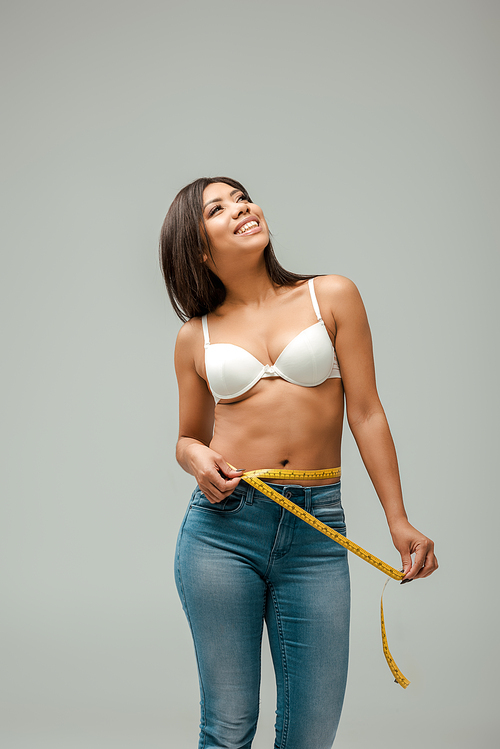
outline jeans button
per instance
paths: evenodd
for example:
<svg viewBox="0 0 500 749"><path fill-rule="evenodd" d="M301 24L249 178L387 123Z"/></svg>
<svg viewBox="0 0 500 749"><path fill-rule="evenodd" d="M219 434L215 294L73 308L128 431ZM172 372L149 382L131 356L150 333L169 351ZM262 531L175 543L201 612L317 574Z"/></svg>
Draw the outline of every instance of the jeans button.
<svg viewBox="0 0 500 749"><path fill-rule="evenodd" d="M285 497L288 499L290 499L292 497L292 493L288 491L285 493Z"/></svg>

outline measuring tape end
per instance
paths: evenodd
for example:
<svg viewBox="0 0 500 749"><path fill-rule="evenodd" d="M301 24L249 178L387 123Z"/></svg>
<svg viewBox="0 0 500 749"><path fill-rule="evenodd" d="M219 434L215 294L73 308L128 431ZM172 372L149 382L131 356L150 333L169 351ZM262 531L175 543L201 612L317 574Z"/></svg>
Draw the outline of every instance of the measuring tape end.
<svg viewBox="0 0 500 749"><path fill-rule="evenodd" d="M409 686L411 682L407 679L404 676L403 679L399 680L397 679L393 680L398 684L404 689L405 689Z"/></svg>

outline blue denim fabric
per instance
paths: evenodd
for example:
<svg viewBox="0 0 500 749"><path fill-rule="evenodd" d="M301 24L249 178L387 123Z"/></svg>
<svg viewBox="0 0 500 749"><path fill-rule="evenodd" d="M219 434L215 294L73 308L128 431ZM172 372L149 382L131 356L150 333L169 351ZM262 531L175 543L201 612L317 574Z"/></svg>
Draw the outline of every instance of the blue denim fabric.
<svg viewBox="0 0 500 749"><path fill-rule="evenodd" d="M347 675L350 601L350 585L346 550L242 481L232 495L219 504L211 505L199 488L194 491L179 534L175 569L177 588L192 632L198 665L201 699L201 717L199 749L250 749L256 728L259 706L261 643L264 620L267 626L277 683L277 711L275 749L330 749L334 740L341 712ZM345 523L340 494L340 482L329 486L309 487L271 484L277 491L345 535Z"/></svg>

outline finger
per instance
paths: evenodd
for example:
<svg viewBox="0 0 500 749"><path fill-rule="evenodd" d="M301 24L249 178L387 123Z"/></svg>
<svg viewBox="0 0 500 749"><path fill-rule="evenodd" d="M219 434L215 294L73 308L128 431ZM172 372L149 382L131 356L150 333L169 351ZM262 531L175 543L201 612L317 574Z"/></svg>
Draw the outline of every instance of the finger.
<svg viewBox="0 0 500 749"><path fill-rule="evenodd" d="M419 549L415 553L412 566L409 572L408 571L407 579L415 579L421 570L424 566L427 553L427 549Z"/></svg>
<svg viewBox="0 0 500 749"><path fill-rule="evenodd" d="M213 504L220 502L223 498L220 493L216 493L211 485L204 482L199 481L198 484L199 487L208 501Z"/></svg>
<svg viewBox="0 0 500 749"><path fill-rule="evenodd" d="M240 484L241 476L239 475L234 478L226 480L226 492L231 493L238 486L239 482Z"/></svg>
<svg viewBox="0 0 500 749"><path fill-rule="evenodd" d="M228 497L235 489L240 481L240 475L233 479L226 479L218 473L211 475L206 475L204 483L200 487L209 501L212 503L217 503Z"/></svg>
<svg viewBox="0 0 500 749"><path fill-rule="evenodd" d="M215 493L215 496L218 497L220 492L222 494L227 490L227 480L221 473L217 464L213 464L203 468L198 477L198 484L203 491L207 490L211 494Z"/></svg>
<svg viewBox="0 0 500 749"><path fill-rule="evenodd" d="M411 570L412 564L412 560L409 548L401 553L402 566L402 570L406 578L407 573Z"/></svg>
<svg viewBox="0 0 500 749"><path fill-rule="evenodd" d="M205 487L200 486L204 494L211 504L218 504L231 494L231 491L221 491L213 485L209 485Z"/></svg>
<svg viewBox="0 0 500 749"><path fill-rule="evenodd" d="M210 471L206 471L198 477L198 485L205 496L211 503L216 503L222 501L225 496L225 481L217 473ZM216 482L221 482L218 486Z"/></svg>
<svg viewBox="0 0 500 749"><path fill-rule="evenodd" d="M213 476L211 476L209 480L212 488L217 495L217 491L222 495L227 496L232 493L238 484L240 480L240 476L230 479L226 478L217 473Z"/></svg>
<svg viewBox="0 0 500 749"><path fill-rule="evenodd" d="M218 462L218 468L220 472L224 477L228 478L241 477L241 475L245 469L237 469L230 466L225 460L221 458Z"/></svg>
<svg viewBox="0 0 500 749"><path fill-rule="evenodd" d="M207 492L205 495L211 504L218 504L225 498L222 496L217 496L211 493Z"/></svg>
<svg viewBox="0 0 500 749"><path fill-rule="evenodd" d="M429 576L438 568L438 564L437 559L432 551L430 551L427 556L423 565L413 579L421 579Z"/></svg>

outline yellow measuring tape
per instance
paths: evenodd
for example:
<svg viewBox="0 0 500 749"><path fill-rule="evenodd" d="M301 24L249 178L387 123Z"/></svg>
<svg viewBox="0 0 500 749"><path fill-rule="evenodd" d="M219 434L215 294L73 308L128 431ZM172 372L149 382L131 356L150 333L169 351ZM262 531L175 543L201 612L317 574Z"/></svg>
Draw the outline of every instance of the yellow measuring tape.
<svg viewBox="0 0 500 749"><path fill-rule="evenodd" d="M332 469L305 471L299 470L261 469L244 472L241 478L247 483L284 508L384 573L393 579L401 581L404 577L404 573L393 568L335 530L325 524L287 498L280 494L261 479L291 479L316 480L334 478L339 478L341 474L341 468ZM381 601L381 630L384 655L397 683L406 689L410 682L402 673L396 664L389 650L386 633L383 610L383 590Z"/></svg>

